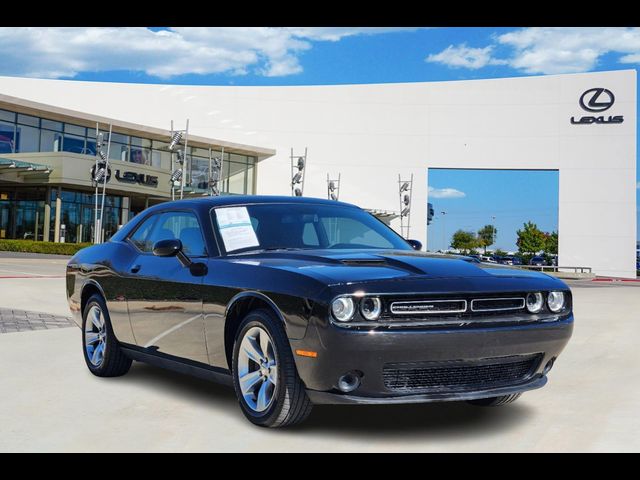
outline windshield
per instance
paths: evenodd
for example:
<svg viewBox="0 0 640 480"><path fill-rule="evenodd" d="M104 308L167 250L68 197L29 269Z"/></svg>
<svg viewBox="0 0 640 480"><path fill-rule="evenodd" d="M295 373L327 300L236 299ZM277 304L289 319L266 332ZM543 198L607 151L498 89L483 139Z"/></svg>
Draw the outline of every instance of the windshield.
<svg viewBox="0 0 640 480"><path fill-rule="evenodd" d="M240 206L220 207L212 211L213 221L217 227L227 253L240 253L254 250L301 249L389 249L412 250L411 246L393 230L365 211L352 207L306 204L256 204Z"/></svg>

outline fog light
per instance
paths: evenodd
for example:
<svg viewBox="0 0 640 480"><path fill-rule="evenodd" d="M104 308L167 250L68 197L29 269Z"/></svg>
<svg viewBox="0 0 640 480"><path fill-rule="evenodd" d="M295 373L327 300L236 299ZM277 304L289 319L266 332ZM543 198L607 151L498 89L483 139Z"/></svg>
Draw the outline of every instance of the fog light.
<svg viewBox="0 0 640 480"><path fill-rule="evenodd" d="M545 375L547 375L550 370L551 370L553 366L555 361L555 357L554 357L550 360L548 361L544 368L543 373Z"/></svg>
<svg viewBox="0 0 640 480"><path fill-rule="evenodd" d="M339 378L338 383L338 387L342 392L347 393L351 392L355 390L359 387L361 383L361 379L359 374L355 372L348 372Z"/></svg>

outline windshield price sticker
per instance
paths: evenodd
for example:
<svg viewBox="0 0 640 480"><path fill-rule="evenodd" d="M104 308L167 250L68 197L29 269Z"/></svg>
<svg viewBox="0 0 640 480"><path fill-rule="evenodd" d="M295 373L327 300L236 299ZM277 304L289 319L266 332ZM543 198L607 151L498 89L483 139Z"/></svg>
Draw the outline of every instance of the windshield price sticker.
<svg viewBox="0 0 640 480"><path fill-rule="evenodd" d="M259 243L254 230L246 207L229 207L225 208L220 208L216 209L216 217L219 229L221 235L227 252L230 252L250 247L254 247L259 245Z"/></svg>

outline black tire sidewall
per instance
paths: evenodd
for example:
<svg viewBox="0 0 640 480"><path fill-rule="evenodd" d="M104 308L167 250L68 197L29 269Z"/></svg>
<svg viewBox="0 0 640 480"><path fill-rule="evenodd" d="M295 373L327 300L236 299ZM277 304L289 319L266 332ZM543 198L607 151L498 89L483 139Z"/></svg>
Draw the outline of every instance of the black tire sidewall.
<svg viewBox="0 0 640 480"><path fill-rule="evenodd" d="M234 343L232 363L232 374L234 386L242 411L249 420L258 425L267 426L271 425L278 416L283 406L284 399L286 394L286 384L285 375L282 362L285 354L285 348L291 348L287 345L282 345L282 340L274 330L280 326L274 322L278 322L264 311L255 311L248 314L239 327ZM254 412L246 403L241 392L237 371L238 354L241 342L247 331L254 327L260 327L267 331L271 339L274 350L278 372L278 384L275 391L275 398L269 408L263 412Z"/></svg>

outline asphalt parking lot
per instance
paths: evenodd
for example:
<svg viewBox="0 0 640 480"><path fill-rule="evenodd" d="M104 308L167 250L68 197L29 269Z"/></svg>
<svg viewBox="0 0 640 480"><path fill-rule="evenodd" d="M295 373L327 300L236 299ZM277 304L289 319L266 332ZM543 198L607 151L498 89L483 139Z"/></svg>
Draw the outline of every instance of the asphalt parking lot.
<svg viewBox="0 0 640 480"><path fill-rule="evenodd" d="M501 408L479 408L457 403L385 406L317 406L306 423L290 430L267 430L252 426L242 417L232 389L137 363L125 377L101 380L91 375L83 363L79 330L55 320L59 315L68 316L64 295L64 258L8 258L0 254L0 310L24 311L46 327L0 334L0 451L380 451L640 451L640 416L636 415L640 399L640 322L640 284L572 282L576 320L573 338L555 365L546 388L525 394L517 403Z"/></svg>

